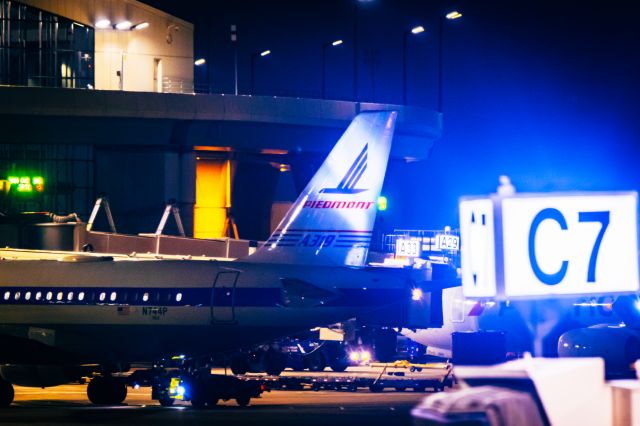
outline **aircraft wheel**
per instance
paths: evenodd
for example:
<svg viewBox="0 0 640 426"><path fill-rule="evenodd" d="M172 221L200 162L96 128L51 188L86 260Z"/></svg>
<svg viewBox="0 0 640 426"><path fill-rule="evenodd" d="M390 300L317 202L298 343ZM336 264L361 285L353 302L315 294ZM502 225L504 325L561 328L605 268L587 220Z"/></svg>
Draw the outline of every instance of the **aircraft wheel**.
<svg viewBox="0 0 640 426"><path fill-rule="evenodd" d="M345 360L335 360L329 364L332 371L337 372L344 372L348 367L348 362Z"/></svg>
<svg viewBox="0 0 640 426"><path fill-rule="evenodd" d="M306 364L310 371L318 372L324 370L326 366L326 362L323 356L320 352L316 351L316 352L309 354L305 360Z"/></svg>
<svg viewBox="0 0 640 426"><path fill-rule="evenodd" d="M0 378L0 408L8 407L13 401L14 397L14 390L12 384Z"/></svg>
<svg viewBox="0 0 640 426"><path fill-rule="evenodd" d="M249 361L246 355L242 354L237 354L231 359L230 364L230 368L234 375L242 375L248 372L250 368Z"/></svg>
<svg viewBox="0 0 640 426"><path fill-rule="evenodd" d="M111 394L113 404L119 404L123 403L127 396L128 391L125 384L115 380L111 384L111 390L110 394Z"/></svg>
<svg viewBox="0 0 640 426"><path fill-rule="evenodd" d="M246 395L240 395L242 396L238 396L236 399L237 404L241 407L245 407L249 405L250 401L250 397Z"/></svg>
<svg viewBox="0 0 640 426"><path fill-rule="evenodd" d="M169 407L173 405L175 401L173 398L169 398L168 396L164 396L159 399L159 401L160 405L164 407Z"/></svg>
<svg viewBox="0 0 640 426"><path fill-rule="evenodd" d="M107 404L120 404L126 399L127 393L127 389L125 384L110 377L97 376L93 378L87 387L87 395L90 401L94 404L100 405Z"/></svg>
<svg viewBox="0 0 640 426"><path fill-rule="evenodd" d="M282 353L278 351L274 350L270 350L265 353L263 358L264 366L265 371L268 375L277 376L285 369L286 365L286 356Z"/></svg>
<svg viewBox="0 0 640 426"><path fill-rule="evenodd" d="M193 408L199 409L204 408L207 402L207 398L205 386L197 380L192 383L191 396L191 404Z"/></svg>
<svg viewBox="0 0 640 426"><path fill-rule="evenodd" d="M100 376L92 378L87 387L87 395L89 400L94 404L98 405L106 403L105 378Z"/></svg>

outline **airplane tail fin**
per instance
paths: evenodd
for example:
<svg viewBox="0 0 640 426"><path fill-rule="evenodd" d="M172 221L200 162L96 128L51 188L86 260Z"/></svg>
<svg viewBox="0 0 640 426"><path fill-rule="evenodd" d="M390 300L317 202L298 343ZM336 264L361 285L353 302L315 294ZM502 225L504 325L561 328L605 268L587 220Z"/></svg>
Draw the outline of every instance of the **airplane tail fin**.
<svg viewBox="0 0 640 426"><path fill-rule="evenodd" d="M397 115L396 111L362 112L352 122L330 153L318 171L311 180L265 244L245 260L258 262L362 266L365 261L371 240L377 205L385 174Z"/></svg>

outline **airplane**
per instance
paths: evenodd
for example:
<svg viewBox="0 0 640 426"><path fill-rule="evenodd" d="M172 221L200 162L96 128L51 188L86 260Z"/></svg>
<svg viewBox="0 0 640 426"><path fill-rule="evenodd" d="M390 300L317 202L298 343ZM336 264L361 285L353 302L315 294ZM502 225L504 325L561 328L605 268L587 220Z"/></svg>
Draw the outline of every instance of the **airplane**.
<svg viewBox="0 0 640 426"><path fill-rule="evenodd" d="M13 385L47 387L75 381L96 365L99 373L87 386L90 402L116 404L126 399L126 385L113 376L133 363L152 363L175 354L186 354L193 359L266 342L320 325L336 323L376 309L410 302L411 289L424 278L416 271L365 266L376 213L376 206L386 170L397 114L394 110L358 114L271 236L253 255L234 261L201 260L175 257L129 256L92 253L54 252L8 249L0 250L0 406L10 406L14 396ZM280 357L272 356L265 367L276 372L284 368Z"/></svg>

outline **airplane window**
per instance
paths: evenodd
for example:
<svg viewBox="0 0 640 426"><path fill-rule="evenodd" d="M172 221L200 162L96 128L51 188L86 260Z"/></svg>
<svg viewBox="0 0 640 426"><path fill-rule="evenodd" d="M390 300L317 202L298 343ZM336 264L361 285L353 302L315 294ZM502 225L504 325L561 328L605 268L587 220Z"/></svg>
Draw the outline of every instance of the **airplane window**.
<svg viewBox="0 0 640 426"><path fill-rule="evenodd" d="M31 292L29 291L28 290L25 294L25 300L30 300L31 296Z"/></svg>
<svg viewBox="0 0 640 426"><path fill-rule="evenodd" d="M41 300L42 296L42 293L41 292L37 292L35 297L37 301Z"/></svg>
<svg viewBox="0 0 640 426"><path fill-rule="evenodd" d="M176 298L176 302L180 302L182 299L182 293L177 293Z"/></svg>
<svg viewBox="0 0 640 426"><path fill-rule="evenodd" d="M49 292L47 292L46 298L48 301L52 300L53 296L53 294L50 290Z"/></svg>
<svg viewBox="0 0 640 426"><path fill-rule="evenodd" d="M146 302L149 300L149 293L147 292L146 291L143 295L143 301Z"/></svg>
<svg viewBox="0 0 640 426"><path fill-rule="evenodd" d="M110 301L115 301L117 297L117 293L116 292L112 292L110 296Z"/></svg>
<svg viewBox="0 0 640 426"><path fill-rule="evenodd" d="M9 300L11 294L8 290L7 292L5 292L4 296L4 300Z"/></svg>
<svg viewBox="0 0 640 426"><path fill-rule="evenodd" d="M85 296L85 293L84 292L80 292L78 295L78 299L79 301L83 301Z"/></svg>
<svg viewBox="0 0 640 426"><path fill-rule="evenodd" d="M15 301L16 300L20 300L21 293L18 291L17 291L14 296Z"/></svg>
<svg viewBox="0 0 640 426"><path fill-rule="evenodd" d="M74 296L74 293L73 292L69 292L67 296L67 300L70 301L72 301Z"/></svg>
<svg viewBox="0 0 640 426"><path fill-rule="evenodd" d="M102 301L104 301L106 297L106 293L105 292L101 292L99 296L99 300Z"/></svg>

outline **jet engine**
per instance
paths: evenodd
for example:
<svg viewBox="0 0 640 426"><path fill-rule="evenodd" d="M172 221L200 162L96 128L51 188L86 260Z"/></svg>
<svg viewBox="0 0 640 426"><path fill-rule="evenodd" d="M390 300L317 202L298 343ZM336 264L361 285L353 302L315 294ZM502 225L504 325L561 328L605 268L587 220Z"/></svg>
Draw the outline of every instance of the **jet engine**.
<svg viewBox="0 0 640 426"><path fill-rule="evenodd" d="M600 357L604 359L607 378L631 377L635 375L633 368L634 362L640 358L640 331L621 325L600 324L586 328L574 329L562 334L558 342L558 353L560 357Z"/></svg>

